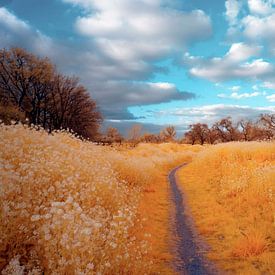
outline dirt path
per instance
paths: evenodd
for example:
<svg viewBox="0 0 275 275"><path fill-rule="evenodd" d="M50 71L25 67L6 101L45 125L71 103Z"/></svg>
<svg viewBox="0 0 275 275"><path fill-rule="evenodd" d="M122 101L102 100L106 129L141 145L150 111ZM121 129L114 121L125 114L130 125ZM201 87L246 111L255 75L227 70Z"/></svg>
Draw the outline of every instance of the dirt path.
<svg viewBox="0 0 275 275"><path fill-rule="evenodd" d="M184 164L173 169L169 174L168 178L170 183L171 191L171 198L173 202L174 206L174 210L172 219L174 224L174 229L176 236L176 240L175 248L177 255L177 259L178 259L175 263L175 270L181 274L196 275L205 275L220 274L216 269L212 263L207 260L204 256L207 250L207 246L203 242L198 236L195 230L193 221L186 205L186 200L184 195L181 191L177 183L177 179L176 174L177 170L181 168L187 164Z"/></svg>

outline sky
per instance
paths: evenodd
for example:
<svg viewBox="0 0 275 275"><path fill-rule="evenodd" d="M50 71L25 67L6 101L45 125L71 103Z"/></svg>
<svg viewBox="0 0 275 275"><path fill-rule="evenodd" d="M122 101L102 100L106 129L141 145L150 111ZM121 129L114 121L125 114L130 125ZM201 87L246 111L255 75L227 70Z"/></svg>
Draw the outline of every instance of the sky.
<svg viewBox="0 0 275 275"><path fill-rule="evenodd" d="M62 73L79 77L81 83L86 87L97 104L105 119L104 126L115 126L125 134L132 124L142 123L144 131L157 132L168 125L174 125L180 135L193 123L201 122L211 124L224 117L231 116L234 121L241 119L254 119L263 113L275 113L275 0L210 0L52 0L0 0L0 48L21 47L40 56L48 56Z"/></svg>

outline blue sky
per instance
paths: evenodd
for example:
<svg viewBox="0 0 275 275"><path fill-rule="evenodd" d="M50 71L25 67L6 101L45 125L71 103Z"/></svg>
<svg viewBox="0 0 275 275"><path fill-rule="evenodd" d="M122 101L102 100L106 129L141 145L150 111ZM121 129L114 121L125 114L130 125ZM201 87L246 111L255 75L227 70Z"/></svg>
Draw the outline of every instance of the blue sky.
<svg viewBox="0 0 275 275"><path fill-rule="evenodd" d="M88 89L105 116L105 126L113 125L125 132L132 124L142 123L146 131L156 132L167 125L175 125L179 133L184 132L191 123L201 122L211 124L222 117L231 116L235 121L242 118L254 119L262 113L275 113L275 0L238 0L216 1L195 0L191 1L183 0L51 0L44 1L30 0L0 0L0 47L20 46L41 56L48 56L62 73L79 76L80 80Z"/></svg>

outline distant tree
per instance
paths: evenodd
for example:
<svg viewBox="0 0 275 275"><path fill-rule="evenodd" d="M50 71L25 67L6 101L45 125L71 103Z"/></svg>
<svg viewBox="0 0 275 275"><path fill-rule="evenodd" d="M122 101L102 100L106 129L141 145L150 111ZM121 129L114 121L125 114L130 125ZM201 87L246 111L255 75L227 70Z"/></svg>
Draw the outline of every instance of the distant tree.
<svg viewBox="0 0 275 275"><path fill-rule="evenodd" d="M266 124L266 118L270 118L270 116L266 114L263 121L263 116L261 116L259 120L256 122L242 120L238 122L238 126L240 133L240 140L249 141L258 140L262 140L271 139L273 136L272 129L270 129L269 124Z"/></svg>
<svg viewBox="0 0 275 275"><path fill-rule="evenodd" d="M249 141L251 137L250 133L251 131L252 126L253 126L251 122L250 121L246 121L242 120L238 122L238 126L241 130L240 132L242 136L242 139L246 141Z"/></svg>
<svg viewBox="0 0 275 275"><path fill-rule="evenodd" d="M190 130L193 134L195 138L196 141L197 139L202 146L207 140L209 133L209 129L207 124L195 123L197 124L190 125Z"/></svg>
<svg viewBox="0 0 275 275"><path fill-rule="evenodd" d="M275 114L262 114L260 117L260 121L264 126L266 129L267 130L270 132L271 136L275 137Z"/></svg>
<svg viewBox="0 0 275 275"><path fill-rule="evenodd" d="M193 144L198 143L202 144L207 143L213 144L217 142L242 141L265 140L269 140L275 137L274 129L275 114L267 114L259 116L261 117L257 122L247 121L243 119L237 122L235 127L230 117L224 118L217 122L216 121L210 129L207 124L198 123L190 125L188 131L184 135L184 142Z"/></svg>
<svg viewBox="0 0 275 275"><path fill-rule="evenodd" d="M196 135L193 131L187 131L186 133L185 131L184 138L184 142L194 145L195 143L197 138Z"/></svg>
<svg viewBox="0 0 275 275"><path fill-rule="evenodd" d="M140 138L141 142L150 143L159 143L161 142L161 138L160 135L156 134L146 133Z"/></svg>
<svg viewBox="0 0 275 275"><path fill-rule="evenodd" d="M171 125L167 127L161 132L161 136L163 140L163 141L167 142L171 142L175 141L176 135L176 131L174 126Z"/></svg>
<svg viewBox="0 0 275 275"><path fill-rule="evenodd" d="M142 130L142 126L140 124L136 124L131 127L131 128L128 132L128 139L130 143L134 146L135 146L139 143L141 135Z"/></svg>
<svg viewBox="0 0 275 275"><path fill-rule="evenodd" d="M119 133L118 129L113 127L109 127L107 130L106 134L107 138L110 142L111 143L120 143L120 145L123 139L122 135Z"/></svg>
<svg viewBox="0 0 275 275"><path fill-rule="evenodd" d="M237 128L233 126L233 123L231 117L226 117L228 118L224 118L217 122L213 125L213 129L217 132L217 134L223 143L224 142L233 141L238 139L238 132Z"/></svg>
<svg viewBox="0 0 275 275"><path fill-rule="evenodd" d="M215 128L212 126L213 127L209 128L207 135L207 142L210 144L214 144L219 138L219 136Z"/></svg>

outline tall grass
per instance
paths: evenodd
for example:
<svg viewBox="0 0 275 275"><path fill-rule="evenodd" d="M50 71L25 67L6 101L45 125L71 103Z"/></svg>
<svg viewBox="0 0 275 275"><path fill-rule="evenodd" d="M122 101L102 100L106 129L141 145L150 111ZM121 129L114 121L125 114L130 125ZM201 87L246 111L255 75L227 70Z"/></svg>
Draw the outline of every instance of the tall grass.
<svg viewBox="0 0 275 275"><path fill-rule="evenodd" d="M274 197L275 169L275 143L255 142L248 143L231 143L212 146L198 154L194 161L180 172L180 178L183 188L187 194L189 203L199 230L206 238L212 247L212 252L209 253L210 258L216 260L220 267L234 274L270 274L275 271L274 260L274 243L275 239L274 232Z"/></svg>
<svg viewBox="0 0 275 275"><path fill-rule="evenodd" d="M162 226L163 236L168 234L168 220L167 193L165 177L169 165L192 159L194 153L185 146L167 144L156 146L141 145L132 150L116 150L82 141L63 131L50 135L42 130L27 128L21 125L4 126L0 125L0 233L0 268L3 274L50 274L141 274L168 271L167 260L161 258L168 250L167 239L158 240L158 228ZM162 220L156 219L155 212L162 203ZM151 202L152 210L146 206L154 196L155 201ZM162 196L156 197L157 192L161 192Z"/></svg>

